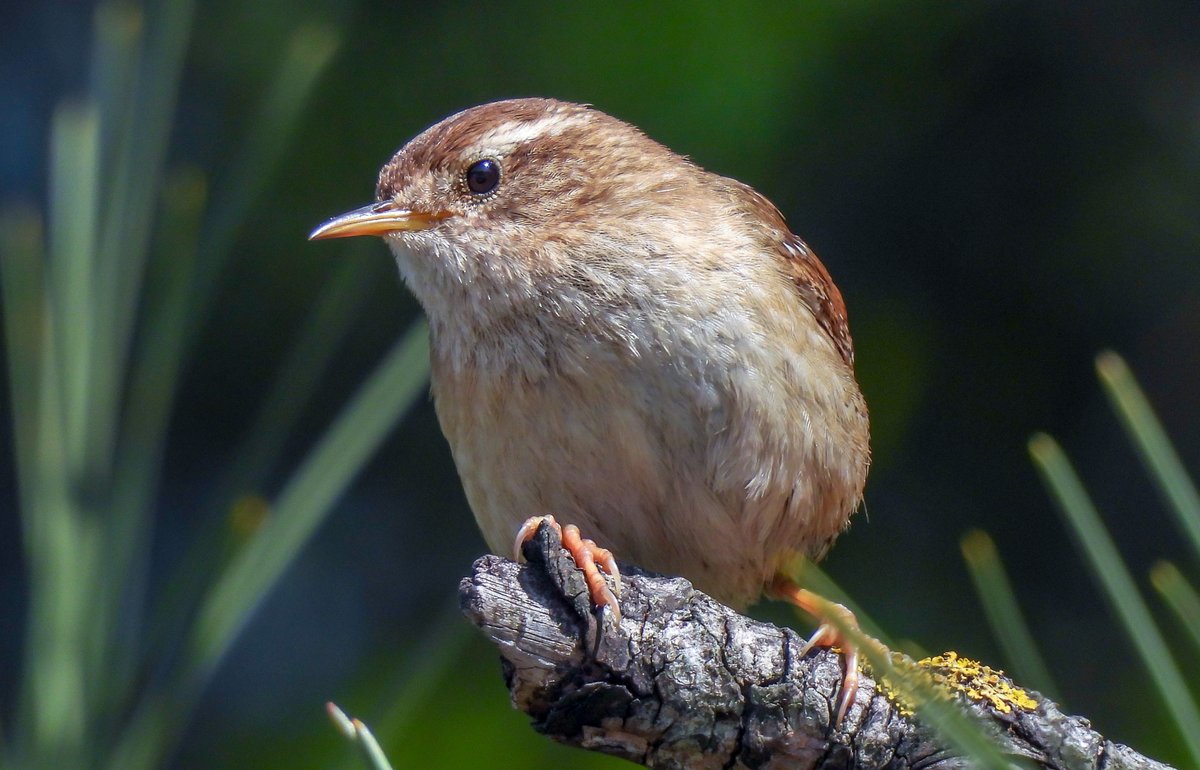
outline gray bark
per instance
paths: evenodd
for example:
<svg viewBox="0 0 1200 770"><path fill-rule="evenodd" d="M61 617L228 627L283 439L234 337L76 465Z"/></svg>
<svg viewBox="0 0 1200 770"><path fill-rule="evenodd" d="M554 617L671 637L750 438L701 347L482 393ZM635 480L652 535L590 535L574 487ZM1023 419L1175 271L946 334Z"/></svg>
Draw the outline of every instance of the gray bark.
<svg viewBox="0 0 1200 770"><path fill-rule="evenodd" d="M526 546L524 566L493 555L480 559L459 589L464 614L500 649L505 680L515 706L530 715L535 729L563 743L615 755L652 768L969 768L977 762L952 750L933 728L906 714L877 688L874 679L865 671L856 701L839 727L830 724L842 679L841 656L824 649L799 657L804 641L795 632L744 617L692 588L686 579L655 576L624 565L623 619L617 629L608 615L603 630L578 570L551 528L544 526ZM1000 713L985 700L958 699L986 726L1004 752L1046 768L1159 769L1168 768L1096 733L1085 719L1064 715L1055 704L1033 693L1039 707Z"/></svg>

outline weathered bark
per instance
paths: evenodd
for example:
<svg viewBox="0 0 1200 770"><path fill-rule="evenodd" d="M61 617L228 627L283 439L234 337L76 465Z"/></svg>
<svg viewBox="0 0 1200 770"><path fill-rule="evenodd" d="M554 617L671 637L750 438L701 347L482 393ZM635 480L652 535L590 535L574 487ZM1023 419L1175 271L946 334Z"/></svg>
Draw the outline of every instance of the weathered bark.
<svg viewBox="0 0 1200 770"><path fill-rule="evenodd" d="M525 548L525 566L493 555L481 558L459 588L463 611L499 649L514 705L532 716L534 728L566 744L613 754L653 768L974 768L972 759L956 754L934 731L885 696L866 672L857 697L842 725L833 730L830 723L842 673L840 656L825 650L798 657L803 641L795 632L746 618L697 591L685 579L654 576L625 566L620 629L607 622L602 635L580 573L551 528L544 526ZM1005 752L1050 768L1167 768L1094 732L1084 718L1066 716L1052 703L1032 692L1038 707L999 712L987 699L959 698L963 705L981 719Z"/></svg>

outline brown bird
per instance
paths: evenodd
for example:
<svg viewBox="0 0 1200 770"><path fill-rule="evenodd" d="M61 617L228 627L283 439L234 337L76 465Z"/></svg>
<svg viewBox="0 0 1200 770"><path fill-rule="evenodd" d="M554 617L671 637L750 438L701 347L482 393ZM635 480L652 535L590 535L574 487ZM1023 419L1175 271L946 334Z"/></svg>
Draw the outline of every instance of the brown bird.
<svg viewBox="0 0 1200 770"><path fill-rule="evenodd" d="M705 171L630 125L588 106L530 97L469 108L432 126L401 148L380 172L375 203L331 220L312 233L312 239L382 235L430 321L432 381L436 409L478 524L490 548L499 553L532 534L544 511L568 522L562 538L587 576L595 603L617 610L617 599L596 567L597 560L620 590L615 561L596 541L647 569L687 577L700 589L737 608L768 592L827 620L830 607L780 572L795 555L822 558L861 501L870 460L867 409L854 375L854 353L842 296L819 259L787 226L777 208L748 185ZM808 644L846 649L846 676L837 713L839 722L857 689L857 654L832 625L824 622Z"/></svg>

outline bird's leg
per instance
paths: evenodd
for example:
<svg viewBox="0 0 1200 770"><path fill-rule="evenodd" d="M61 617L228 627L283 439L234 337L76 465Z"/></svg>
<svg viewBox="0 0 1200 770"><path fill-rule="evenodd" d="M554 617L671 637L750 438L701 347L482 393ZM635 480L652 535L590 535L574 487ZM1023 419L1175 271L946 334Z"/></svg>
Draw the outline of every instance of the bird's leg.
<svg viewBox="0 0 1200 770"><path fill-rule="evenodd" d="M767 593L772 597L786 601L798 607L819 621L819 626L800 651L801 658L815 647L837 647L843 652L845 668L841 692L838 699L834 727L839 726L855 697L859 686L859 649L855 642L843 634L830 618L835 616L841 625L858 630L858 623L853 613L843 605L832 602L800 586L794 580L778 574L767 586Z"/></svg>
<svg viewBox="0 0 1200 770"><path fill-rule="evenodd" d="M570 553L577 566L583 573L593 605L600 609L609 608L618 624L621 618L618 599L621 589L620 573L611 551L598 545L591 539L583 538L577 525L560 526L552 515L529 517L519 529L514 542L515 561L523 561L522 546L534 536L542 522L547 523L559 533L563 547ZM610 589L600 569L612 576L615 590Z"/></svg>

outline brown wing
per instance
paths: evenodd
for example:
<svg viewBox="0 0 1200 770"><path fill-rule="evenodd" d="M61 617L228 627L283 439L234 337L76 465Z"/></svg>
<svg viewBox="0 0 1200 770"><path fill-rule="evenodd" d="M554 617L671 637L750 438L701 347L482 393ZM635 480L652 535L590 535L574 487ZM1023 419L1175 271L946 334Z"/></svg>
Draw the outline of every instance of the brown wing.
<svg viewBox="0 0 1200 770"><path fill-rule="evenodd" d="M752 209L757 216L755 221L764 222L763 237L769 240L782 258L802 300L808 306L847 364L853 367L854 359L853 343L850 335L846 307L840 292L823 264L803 240L789 230L781 213L769 200L745 184L732 180L738 194Z"/></svg>

